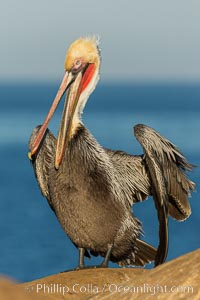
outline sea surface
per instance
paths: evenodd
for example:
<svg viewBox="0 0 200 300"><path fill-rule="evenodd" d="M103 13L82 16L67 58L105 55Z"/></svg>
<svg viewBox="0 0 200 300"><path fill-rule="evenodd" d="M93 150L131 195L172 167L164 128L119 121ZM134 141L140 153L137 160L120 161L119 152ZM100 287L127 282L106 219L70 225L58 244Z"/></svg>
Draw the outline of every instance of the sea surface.
<svg viewBox="0 0 200 300"><path fill-rule="evenodd" d="M35 126L42 123L55 96L59 82L50 83L16 84L0 83L0 90L0 273L22 282L31 280L76 267L78 259L78 252L62 230L54 214L41 194L33 173L32 167L27 157L29 136ZM113 84L100 83L90 98L83 114L83 122L96 138L100 144L108 148L124 150L129 153L142 154L142 149L133 134L133 126L141 122L154 128L178 146L192 164L200 166L200 84L135 84ZM167 261L200 247L199 220L200 201L199 196L199 185L200 171L198 166L190 175L191 179L197 183L196 191L192 195L190 201L193 213L189 219L184 222L169 221L169 252ZM156 247L158 240L158 221L151 196L147 201L134 205L134 213L143 223L144 234L143 239ZM58 129L63 103L62 101L49 127L56 135ZM88 264L100 263L101 258L92 258L91 262L87 260ZM118 266L112 263L113 268Z"/></svg>

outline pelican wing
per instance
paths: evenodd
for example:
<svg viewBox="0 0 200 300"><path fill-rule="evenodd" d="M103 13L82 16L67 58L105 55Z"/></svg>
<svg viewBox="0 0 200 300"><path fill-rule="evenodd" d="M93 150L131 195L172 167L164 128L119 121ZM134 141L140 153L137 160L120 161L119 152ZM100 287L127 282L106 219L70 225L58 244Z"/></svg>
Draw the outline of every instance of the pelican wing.
<svg viewBox="0 0 200 300"><path fill-rule="evenodd" d="M153 196L157 210L159 222L159 233L160 243L158 249L155 265L162 263L166 258L168 247L168 214L178 220L185 220L191 213L191 209L188 201L188 197L190 194L190 190L194 190L195 184L187 178L185 171L191 171L193 166L187 162L186 158L181 153L174 144L173 144L151 128L140 124L134 127L135 136L142 146L145 154L143 159L145 164L146 164L151 182L151 193Z"/></svg>
<svg viewBox="0 0 200 300"><path fill-rule="evenodd" d="M159 224L159 239L160 241L156 256L155 265L162 263L165 259L167 255L168 245L168 228L167 207L168 197L164 177L161 171L159 162L156 157L142 156L133 156L121 151L114 151L105 149L111 160L115 170L118 174L117 178L119 178L119 184L121 188L125 195L124 199L127 200L125 204L130 206L136 202L142 201L148 197L148 195L153 195L158 214Z"/></svg>
<svg viewBox="0 0 200 300"><path fill-rule="evenodd" d="M178 220L183 220L190 216L191 212L190 205L188 201L188 196L190 196L190 190L194 190L195 184L187 178L185 171L191 171L194 166L188 163L186 159L182 154L177 148L177 147L168 140L163 137L153 129L144 125L139 124L134 127L135 136L142 146L145 153L144 160L148 168L150 175L152 183L153 188L157 194L161 190L166 189L167 199L168 200L167 205L169 210L169 214L174 218Z"/></svg>
<svg viewBox="0 0 200 300"><path fill-rule="evenodd" d="M54 161L56 145L56 139L54 135L47 129L47 130L44 137L40 147L37 152L34 156L32 160L32 163L37 181L41 191L42 195L47 198L48 202L50 206L53 210L54 211L49 191L49 184L48 186L49 178L49 174L50 168L54 167ZM37 126L33 131L30 138L29 143L29 149L31 149L31 146L41 126Z"/></svg>
<svg viewBox="0 0 200 300"><path fill-rule="evenodd" d="M104 148L110 159L114 168L117 173L116 179L117 179L122 191L124 191L125 195L124 199L127 199L127 203L130 207L135 203L145 200L150 194L150 183L149 176L147 172L141 156L130 155L125 152L121 151L115 151L108 149Z"/></svg>

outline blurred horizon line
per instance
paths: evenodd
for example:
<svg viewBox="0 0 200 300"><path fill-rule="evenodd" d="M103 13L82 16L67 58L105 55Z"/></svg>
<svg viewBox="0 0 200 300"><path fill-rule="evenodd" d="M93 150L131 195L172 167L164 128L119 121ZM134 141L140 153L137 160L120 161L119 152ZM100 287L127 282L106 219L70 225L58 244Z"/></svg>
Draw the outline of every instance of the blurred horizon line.
<svg viewBox="0 0 200 300"><path fill-rule="evenodd" d="M133 79L127 78L121 78L123 79L118 78L112 79L105 78L100 79L98 85L120 85L118 84L125 85L167 85L165 86L172 85L179 85L195 86L199 86L200 84L200 79L175 79L153 78L147 78L141 79L131 78ZM41 78L31 78L33 79L27 78L29 79L23 78L12 78L8 79L4 78L0 78L0 86L7 85L5 86L18 85L45 85L58 84L61 82L62 78L58 79L59 78L51 78L47 79Z"/></svg>

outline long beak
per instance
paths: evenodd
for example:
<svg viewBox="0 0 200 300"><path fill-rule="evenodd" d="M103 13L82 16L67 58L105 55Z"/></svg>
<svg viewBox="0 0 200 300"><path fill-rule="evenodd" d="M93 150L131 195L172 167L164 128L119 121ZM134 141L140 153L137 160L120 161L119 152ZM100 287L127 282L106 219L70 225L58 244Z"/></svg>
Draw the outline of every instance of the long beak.
<svg viewBox="0 0 200 300"><path fill-rule="evenodd" d="M77 105L82 89L82 72L79 72L75 80L71 86L70 87L65 103L62 115L59 132L58 135L56 152L55 161L55 168L58 169L61 163L64 154L65 148L65 146L71 138L73 129L73 118Z"/></svg>
<svg viewBox="0 0 200 300"><path fill-rule="evenodd" d="M55 168L58 169L61 163L64 153L67 144L71 138L73 134L73 130L76 128L73 128L73 119L76 109L78 105L81 93L83 92L88 85L92 78L94 74L95 70L95 64L91 63L89 64L88 64L84 72L80 71L79 72L76 77L76 78L73 83L70 87L67 98L65 102L64 108L61 121L60 126L57 142L56 154L55 159Z"/></svg>
<svg viewBox="0 0 200 300"><path fill-rule="evenodd" d="M52 105L46 118L38 133L36 138L32 145L30 152L29 151L28 156L31 160L33 158L31 157L35 154L39 147L45 133L47 129L49 123L60 101L63 95L69 86L73 79L73 75L70 73L66 72L60 86Z"/></svg>
<svg viewBox="0 0 200 300"><path fill-rule="evenodd" d="M32 159L32 156L35 154L39 147L47 129L49 123L63 95L69 87L69 90L62 115L58 137L57 141L57 145L55 157L55 168L58 169L61 163L64 153L65 147L72 135L73 131L73 117L81 94L88 85L92 78L95 71L95 64L91 63L86 67L86 69L83 73L81 69L78 74L74 75L70 72L66 72L63 79L56 96L50 109L48 114L35 139L28 154L29 159Z"/></svg>

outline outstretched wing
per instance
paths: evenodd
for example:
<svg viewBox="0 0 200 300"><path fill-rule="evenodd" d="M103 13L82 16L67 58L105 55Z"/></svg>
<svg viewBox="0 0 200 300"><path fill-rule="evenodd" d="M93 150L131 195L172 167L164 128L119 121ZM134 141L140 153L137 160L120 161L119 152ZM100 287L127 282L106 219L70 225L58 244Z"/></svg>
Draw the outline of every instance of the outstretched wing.
<svg viewBox="0 0 200 300"><path fill-rule="evenodd" d="M124 192L125 196L124 197L127 201L126 205L131 206L135 203L145 200L150 194L150 183L149 176L144 165L142 156L130 155L123 151L115 151L105 148L104 148L110 159L117 174L116 181L117 179L122 191Z"/></svg>
<svg viewBox="0 0 200 300"><path fill-rule="evenodd" d="M157 210L159 222L159 237L160 241L156 258L155 265L157 265L165 261L168 249L168 213L177 220L185 220L191 213L190 205L188 201L188 197L190 194L190 190L194 190L195 184L187 178L185 171L191 171L193 166L188 163L186 159L176 147L176 146L162 136L153 129L145 125L139 124L134 127L135 136L142 146L145 154L143 159L145 164L146 164L151 182L151 193L153 196Z"/></svg>

